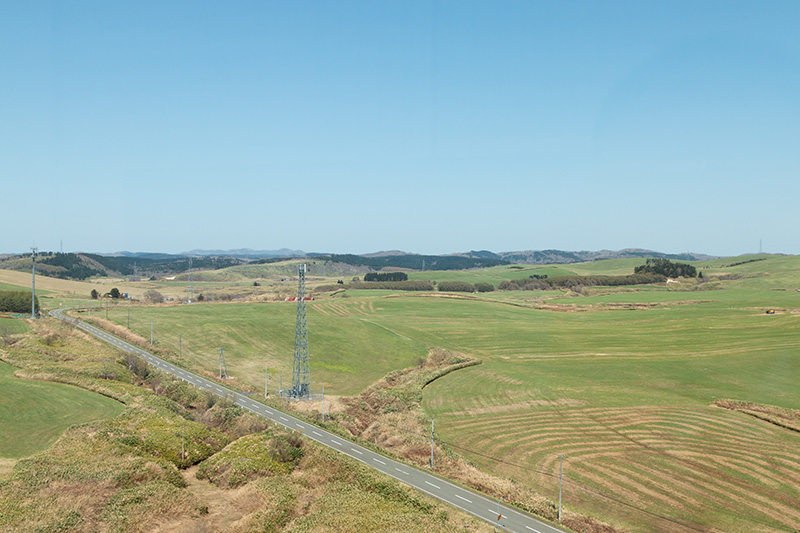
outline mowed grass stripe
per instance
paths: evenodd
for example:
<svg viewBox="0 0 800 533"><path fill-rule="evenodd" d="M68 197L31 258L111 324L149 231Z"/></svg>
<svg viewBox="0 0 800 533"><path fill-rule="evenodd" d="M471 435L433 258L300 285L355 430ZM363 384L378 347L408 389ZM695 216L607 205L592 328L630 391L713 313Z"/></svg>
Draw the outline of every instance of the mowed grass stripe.
<svg viewBox="0 0 800 533"><path fill-rule="evenodd" d="M540 470L547 470L553 463L552 457L555 453L567 455L572 462L582 465L581 470L597 489L616 494L621 492L636 500L660 506L656 500L658 491L669 493L670 489L655 489L648 478L657 475L667 488L672 484L678 486L694 499L700 499L709 491L726 491L739 509L746 508L755 513L762 507L786 517L792 517L792 507L780 502L787 498L779 489L785 486L786 478L796 480L800 461L797 455L785 457L785 461L763 458L753 453L771 433L785 432L779 428L762 427L758 421L736 425L722 418L724 413L694 413L687 410L645 409L645 417L637 416L636 410L611 410L607 421L598 418L598 410L572 410L559 413L538 413L466 423L469 436L463 445L468 448L483 446L501 433L504 437L487 451L491 456L504 457L514 454L516 460ZM721 474L723 461L727 469L733 465L737 474ZM551 450L550 459L537 465L537 458ZM647 464L659 463L665 466L664 470L647 469ZM630 477L624 482L613 479L617 476ZM678 504L674 501L667 501L665 509ZM647 475L637 474L636 470L647 471ZM597 427L605 422L613 427ZM719 442L726 442L725 448L720 449ZM800 489L795 480L793 491ZM532 428L523 432L519 427ZM788 446L785 453L792 454Z"/></svg>

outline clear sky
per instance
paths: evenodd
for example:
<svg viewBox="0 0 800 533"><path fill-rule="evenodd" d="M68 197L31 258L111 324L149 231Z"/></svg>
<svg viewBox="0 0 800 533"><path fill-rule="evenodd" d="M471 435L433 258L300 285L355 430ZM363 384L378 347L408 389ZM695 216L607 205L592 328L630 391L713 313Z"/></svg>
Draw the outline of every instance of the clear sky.
<svg viewBox="0 0 800 533"><path fill-rule="evenodd" d="M363 1L3 1L0 22L0 252L23 252L35 244L42 249L107 252L119 250L177 252L198 248L290 248L316 252L362 253L392 249L432 254L484 249L498 252L531 249L597 250L639 247L674 253L690 251L726 256L759 251L800 254L800 1L677 1Z"/></svg>

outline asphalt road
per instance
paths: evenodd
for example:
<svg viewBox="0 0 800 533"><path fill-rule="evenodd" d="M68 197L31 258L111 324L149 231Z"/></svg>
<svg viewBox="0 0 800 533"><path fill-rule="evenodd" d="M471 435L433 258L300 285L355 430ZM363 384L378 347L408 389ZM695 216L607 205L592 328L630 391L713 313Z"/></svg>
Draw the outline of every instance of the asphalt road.
<svg viewBox="0 0 800 533"><path fill-rule="evenodd" d="M135 354L160 370L174 375L195 386L231 400L237 405L353 458L376 470L456 508L460 509L492 525L499 525L501 530L525 533L561 533L565 531L492 499L466 489L428 472L391 459L309 423L255 401L244 395L171 364L92 325L63 316L61 308L50 312L52 316L72 322L76 326L125 352Z"/></svg>

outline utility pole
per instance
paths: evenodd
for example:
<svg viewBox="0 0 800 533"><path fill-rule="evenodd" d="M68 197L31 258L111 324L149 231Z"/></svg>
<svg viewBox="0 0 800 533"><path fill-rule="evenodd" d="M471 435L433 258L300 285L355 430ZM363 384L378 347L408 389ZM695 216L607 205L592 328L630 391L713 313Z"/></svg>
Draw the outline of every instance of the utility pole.
<svg viewBox="0 0 800 533"><path fill-rule="evenodd" d="M226 380L229 376L228 375L222 347L218 348L220 354L219 363L219 378L221 379L225 378Z"/></svg>
<svg viewBox="0 0 800 533"><path fill-rule="evenodd" d="M502 517L501 511L500 508L500 499L498 499L498 507L497 514L498 512L497 521L496 531L499 533L500 529L500 521Z"/></svg>
<svg viewBox="0 0 800 533"><path fill-rule="evenodd" d="M32 259L32 304L31 318L34 319L36 318L35 309L35 262L37 250L35 246L31 248L32 254L31 253Z"/></svg>
<svg viewBox="0 0 800 533"><path fill-rule="evenodd" d="M193 300L193 295L192 272L192 258L190 255L189 261L188 284L188 299L187 303L191 304Z"/></svg>
<svg viewBox="0 0 800 533"><path fill-rule="evenodd" d="M430 467L433 472L434 466L434 419L431 419L431 446Z"/></svg>
<svg viewBox="0 0 800 533"><path fill-rule="evenodd" d="M559 483L559 501L558 514L558 518L559 524L561 521L562 512L561 514L562 501L562 483L563 463L564 455L558 457L560 460Z"/></svg>

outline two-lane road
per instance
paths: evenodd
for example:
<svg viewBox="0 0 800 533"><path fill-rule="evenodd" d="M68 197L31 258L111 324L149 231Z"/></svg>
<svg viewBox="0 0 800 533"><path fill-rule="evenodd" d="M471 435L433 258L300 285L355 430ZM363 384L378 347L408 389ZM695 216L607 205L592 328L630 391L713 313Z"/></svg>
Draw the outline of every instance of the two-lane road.
<svg viewBox="0 0 800 533"><path fill-rule="evenodd" d="M100 329L86 323L63 316L62 309L49 312L54 317L68 321L87 332L127 353L133 353L150 364L195 386L231 400L245 409L347 455L379 471L439 500L469 513L493 525L498 525L498 513L500 517L499 524L503 530L525 533L561 533L565 531L522 512L503 505L497 501L459 486L428 472L384 456L307 422L253 400L246 395L239 393L163 360Z"/></svg>

